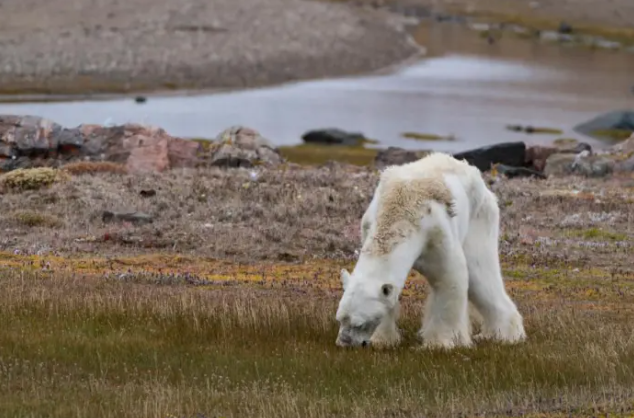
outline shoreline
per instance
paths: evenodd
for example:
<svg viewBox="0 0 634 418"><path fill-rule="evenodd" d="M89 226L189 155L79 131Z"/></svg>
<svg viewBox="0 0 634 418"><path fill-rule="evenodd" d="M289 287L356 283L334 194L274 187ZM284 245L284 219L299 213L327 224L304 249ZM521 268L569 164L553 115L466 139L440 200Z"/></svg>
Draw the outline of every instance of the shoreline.
<svg viewBox="0 0 634 418"><path fill-rule="evenodd" d="M44 93L36 94L4 94L0 84L0 103L34 103L88 101L103 101L116 100L128 98L133 99L137 97L150 98L190 97L239 92L247 90L253 91L279 87L290 86L301 83L330 79L343 79L384 75L406 67L423 59L427 56L426 48L414 40L412 28L408 28L405 34L405 42L413 46L412 52L395 62L389 63L381 67L355 73L346 73L338 75L325 75L309 78L298 78L266 84L258 84L247 87L231 86L227 87L179 88L160 88L147 90L132 90L125 92L72 93L48 94Z"/></svg>
<svg viewBox="0 0 634 418"><path fill-rule="evenodd" d="M483 19L492 23L503 22L520 24L517 20L521 17L526 28L538 30L552 27L557 17L513 16L503 9L497 12L488 8L489 3L479 10L470 10L458 4L441 7L430 5L428 0L416 0L389 2L376 6L365 1L349 2L294 0L261 0L260 3L286 7L313 8L321 13L328 11L335 16L342 15L339 23L350 33L356 31L355 36L322 35L332 44L315 51L304 47L291 51L282 47L272 47L265 41L250 47L270 51L258 58L232 51L195 62L183 59L177 64L165 64L162 70L148 70L147 60L151 63L159 52L163 54L171 46L161 45L162 49L144 52L142 46L136 66L84 71L81 67L53 75L36 76L5 71L0 77L0 103L51 102L94 100L111 100L137 96L152 97L195 96L276 87L331 78L348 78L378 75L388 73L425 57L425 46L418 43L412 35L418 25L430 20L459 22L466 25L468 21ZM10 32L0 28L0 45L15 43ZM37 49L37 35L34 40L26 41L14 51ZM81 57L85 52L81 46L66 52ZM242 44L238 31L230 36L235 44ZM603 31L624 30L629 36L629 29L604 27ZM117 50L109 51L108 46L100 45L116 59ZM293 27L294 34L298 36L306 29ZM267 21L265 26L275 25L274 21ZM634 44L634 27L631 40ZM473 36L480 36L475 30Z"/></svg>
<svg viewBox="0 0 634 418"><path fill-rule="evenodd" d="M50 28L50 36L42 37L42 28L35 29L32 37L24 37L15 29L4 27L0 17L0 45L7 45L6 53L0 59L0 66L6 70L0 75L0 101L5 102L98 99L140 95L203 94L267 87L304 81L382 73L413 59L420 59L423 50L405 30L390 22L383 11L359 9L347 4L334 4L301 0L260 0L247 13L237 5L219 4L218 21L226 20L226 25L216 33L195 22L194 12L184 13L182 19L198 26L199 30L184 34L175 30L170 20L174 10L156 12L158 23L139 35L136 27L108 28L99 22L84 40L77 34L67 34L74 29L65 30L57 41L62 45L52 45L47 38L54 38L59 28ZM264 24L252 25L244 14L262 19ZM55 49L71 58L69 63L56 56ZM115 35L125 47L104 39ZM126 62L126 56L133 47L136 55ZM296 40L280 43L274 32L279 32L279 38ZM174 0L164 0L158 3L173 6ZM303 20L309 20L314 27L304 28ZM270 16L256 15L259 8ZM201 8L207 7L200 1L194 1ZM132 4L141 4L145 0L135 0ZM205 14L215 17L212 11L206 10Z"/></svg>

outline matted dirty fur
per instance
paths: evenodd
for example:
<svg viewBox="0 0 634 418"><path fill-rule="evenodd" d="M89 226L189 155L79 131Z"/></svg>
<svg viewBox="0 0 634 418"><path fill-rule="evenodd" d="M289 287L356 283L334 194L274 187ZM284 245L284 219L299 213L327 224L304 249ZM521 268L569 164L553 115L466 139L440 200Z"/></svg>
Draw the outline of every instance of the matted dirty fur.
<svg viewBox="0 0 634 418"><path fill-rule="evenodd" d="M453 197L443 180L441 172L424 178L410 179L399 178L390 171L385 171L381 178L381 183L376 192L379 199L376 220L376 230L371 239L364 247L362 251L379 256L387 254L400 242L412 233L419 227L420 219L431 213L430 202L435 201L445 206L449 217L456 216Z"/></svg>

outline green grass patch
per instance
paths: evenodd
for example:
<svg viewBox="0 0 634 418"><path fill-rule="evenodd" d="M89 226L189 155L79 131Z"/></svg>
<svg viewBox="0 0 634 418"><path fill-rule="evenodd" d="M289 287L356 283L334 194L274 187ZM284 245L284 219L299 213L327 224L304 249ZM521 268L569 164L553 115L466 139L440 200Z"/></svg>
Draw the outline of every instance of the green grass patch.
<svg viewBox="0 0 634 418"><path fill-rule="evenodd" d="M75 276L71 271L46 274L6 269L0 272L0 320L4 326L0 335L0 415L51 417L178 417L205 416L314 417L347 416L355 417L468 416L512 416L552 412L554 402L559 410L581 416L609 400L608 409L632 408L634 346L629 339L631 318L622 307L632 306L632 291L612 301L614 310L585 309L565 298L546 303L567 285L534 283L526 277L532 267L515 265L507 285L524 314L529 341L513 347L488 342L450 352L414 350L422 309L421 296L403 297L402 318L398 321L404 335L404 345L393 350L346 350L335 347L337 327L334 317L339 296L318 291L296 292L290 282L285 289L242 287L194 287L182 285L161 286ZM577 300L593 302L605 298L601 293L589 295L577 292ZM566 273L558 268L557 278Z"/></svg>
<svg viewBox="0 0 634 418"><path fill-rule="evenodd" d="M413 132L405 132L401 135L406 138L422 141L434 141L445 140L452 141L456 138L451 135L447 136L443 136L434 134L421 133Z"/></svg>
<svg viewBox="0 0 634 418"><path fill-rule="evenodd" d="M379 150L366 148L362 146L317 145L311 144L302 144L294 146L283 146L278 148L281 155L289 161L293 163L305 165L320 165L330 161L334 161L362 166L372 165Z"/></svg>
<svg viewBox="0 0 634 418"><path fill-rule="evenodd" d="M591 228L583 230L570 230L566 231L566 235L573 237L584 238L582 239L593 240L620 241L624 241L628 240L628 235L626 234L616 232L608 231L598 228Z"/></svg>
<svg viewBox="0 0 634 418"><path fill-rule="evenodd" d="M634 131L621 129L603 129L601 130L596 130L591 132L591 135L611 140L618 141L626 140L627 139L634 134Z"/></svg>

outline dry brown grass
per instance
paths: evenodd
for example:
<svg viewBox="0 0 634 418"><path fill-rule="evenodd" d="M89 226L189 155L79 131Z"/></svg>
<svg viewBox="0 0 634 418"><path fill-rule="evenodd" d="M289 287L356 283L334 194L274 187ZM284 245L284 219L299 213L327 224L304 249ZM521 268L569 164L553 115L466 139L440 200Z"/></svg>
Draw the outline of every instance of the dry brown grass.
<svg viewBox="0 0 634 418"><path fill-rule="evenodd" d="M0 226L6 233L0 237L0 250L28 253L55 252L59 254L98 253L103 255L134 254L156 251L229 259L244 262L309 260L313 258L352 259L358 246L359 220L370 199L378 179L377 171L366 168L330 164L319 168L256 169L252 179L250 170L188 169L142 176L102 173L86 176L73 176L67 181L54 184L47 188L3 195L3 210L0 214ZM567 179L501 181L493 186L500 199L502 207L502 252L531 254L536 251L546 251L553 257L576 259L589 257L599 263L621 262L631 247L633 214L630 208L634 181L629 178L607 180ZM17 225L10 214L25 209L58 219L63 226L54 230ZM152 224L103 223L101 215L105 211L139 211L156 217ZM583 234L591 228L600 228L606 234L620 234L622 239L603 241ZM584 248L594 245L594 251L589 253ZM578 231L577 235L563 232Z"/></svg>
<svg viewBox="0 0 634 418"><path fill-rule="evenodd" d="M61 167L62 170L70 174L75 175L104 173L121 174L127 174L127 170L125 166L121 164L105 161L79 161L66 164Z"/></svg>
<svg viewBox="0 0 634 418"><path fill-rule="evenodd" d="M75 177L46 189L3 195L0 266L0 416L63 417L156 417L231 416L277 417L552 416L630 416L634 399L634 340L631 327L634 309L634 270L631 266L633 179L592 180L572 179L498 181L492 186L502 205L501 254L508 288L526 319L529 342L513 347L480 343L476 348L448 353L414 351L422 304L428 289L423 277L412 273L403 297L404 346L392 351L342 350L334 346L337 327L334 316L340 292L338 269L352 266L358 243L358 221L379 178L374 170L334 165L318 168L259 171L254 180L247 170L182 170L140 177L108 173ZM99 217L102 210L139 210L157 216L152 225L104 225ZM30 211L59 219L63 224L54 229L17 223L12 215L28 206ZM156 190L155 196L142 197L141 190Z"/></svg>

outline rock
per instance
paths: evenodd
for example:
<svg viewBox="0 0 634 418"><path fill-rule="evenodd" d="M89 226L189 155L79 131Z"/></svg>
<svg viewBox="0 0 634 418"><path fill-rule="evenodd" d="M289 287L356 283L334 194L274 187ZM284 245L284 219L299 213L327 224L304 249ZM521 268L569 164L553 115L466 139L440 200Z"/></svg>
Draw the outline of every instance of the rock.
<svg viewBox="0 0 634 418"><path fill-rule="evenodd" d="M634 156L627 159L627 160L616 163L614 171L622 172L626 172L630 173L634 172Z"/></svg>
<svg viewBox="0 0 634 418"><path fill-rule="evenodd" d="M619 162L616 164L615 171L632 173L633 171L634 173L634 156L624 161Z"/></svg>
<svg viewBox="0 0 634 418"><path fill-rule="evenodd" d="M587 177L604 177L614 171L614 161L602 156L596 156L584 155L587 151L583 153L576 155L569 153L559 153L551 155L547 158L544 173L547 177L554 176L579 175Z"/></svg>
<svg viewBox="0 0 634 418"><path fill-rule="evenodd" d="M387 149L381 150L376 155L374 162L376 168L381 169L391 165L400 165L415 161L423 157L429 153L429 151L417 151L407 150L396 147L388 147Z"/></svg>
<svg viewBox="0 0 634 418"><path fill-rule="evenodd" d="M152 189L148 189L146 190L141 190L138 194L142 197L151 197L156 196L156 190Z"/></svg>
<svg viewBox="0 0 634 418"><path fill-rule="evenodd" d="M592 154L592 147L586 143L578 143L571 147L568 143L561 146L532 146L527 148L525 161L526 165L532 166L534 170L541 172L545 169L546 161L551 155L559 153L574 154L579 154L580 152L587 151Z"/></svg>
<svg viewBox="0 0 634 418"><path fill-rule="evenodd" d="M340 145L351 146L358 145L366 139L362 133L351 133L335 128L329 128L331 129L313 130L306 133L302 136L303 141L307 143L333 145Z"/></svg>
<svg viewBox="0 0 634 418"><path fill-rule="evenodd" d="M128 222L135 224L145 224L152 223L154 219L153 216L140 212L133 212L121 213L106 211L102 212L102 220L104 223L108 223L117 221Z"/></svg>
<svg viewBox="0 0 634 418"><path fill-rule="evenodd" d="M634 132L634 111L626 110L619 110L617 111L607 112L588 121L578 125L573 128L576 132L592 137L601 139L607 135L617 135L624 132Z"/></svg>
<svg viewBox="0 0 634 418"><path fill-rule="evenodd" d="M534 177L544 179L547 177L540 172L524 167L513 167L502 164L499 164L494 167L498 173L503 175L508 178L527 177Z"/></svg>
<svg viewBox="0 0 634 418"><path fill-rule="evenodd" d="M147 99L146 97L142 96L138 96L136 97L135 98L135 102L140 104L145 103L146 103Z"/></svg>
<svg viewBox="0 0 634 418"><path fill-rule="evenodd" d="M35 116L30 116L2 115L0 118L0 156L6 157L29 156L46 156L50 153L56 152L58 144L58 136L63 127L47 119Z"/></svg>
<svg viewBox="0 0 634 418"><path fill-rule="evenodd" d="M247 127L237 126L233 126L221 132L217 137L216 141L210 148L210 165L220 167L252 167L255 165L262 165L270 167L276 166L286 162L280 154L278 150L271 145L269 141L264 138L256 131Z"/></svg>
<svg viewBox="0 0 634 418"><path fill-rule="evenodd" d="M634 133L629 138L613 146L609 149L609 153L622 154L627 154L634 153Z"/></svg>
<svg viewBox="0 0 634 418"><path fill-rule="evenodd" d="M162 129L132 124L108 127L97 125L82 125L76 128L68 129L48 120L33 116L21 116L9 115L0 117L0 171L9 171L19 168L26 168L42 166L58 166L71 160L87 160L108 161L123 164L130 173L161 171L177 167L192 167L197 165L202 147L200 143L171 136Z"/></svg>
<svg viewBox="0 0 634 418"><path fill-rule="evenodd" d="M511 142L507 143L502 143L470 150L454 154L453 156L458 159L463 159L475 166L480 170L484 172L489 170L493 164L503 164L507 166L517 167L521 167L525 165L526 157L526 146L524 142Z"/></svg>

